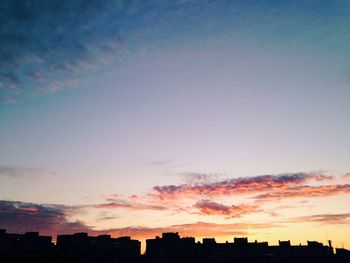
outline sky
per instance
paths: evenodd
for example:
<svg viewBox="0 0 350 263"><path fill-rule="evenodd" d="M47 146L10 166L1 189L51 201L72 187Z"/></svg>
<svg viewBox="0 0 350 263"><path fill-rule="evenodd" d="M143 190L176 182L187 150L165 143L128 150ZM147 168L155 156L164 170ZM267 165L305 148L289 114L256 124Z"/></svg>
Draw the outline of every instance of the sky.
<svg viewBox="0 0 350 263"><path fill-rule="evenodd" d="M330 238L336 247L350 248L350 136L350 52L350 2L345 0L325 1L310 1L140 0L51 0L2 0L0 7L0 227L12 232L39 231L43 234L54 235L85 231L93 235L109 233L115 236L129 235L142 241L170 231L197 238L214 237L219 241L231 240L235 236L246 236L251 240L268 241L274 245L280 240L291 240L293 245L313 240L325 243Z"/></svg>

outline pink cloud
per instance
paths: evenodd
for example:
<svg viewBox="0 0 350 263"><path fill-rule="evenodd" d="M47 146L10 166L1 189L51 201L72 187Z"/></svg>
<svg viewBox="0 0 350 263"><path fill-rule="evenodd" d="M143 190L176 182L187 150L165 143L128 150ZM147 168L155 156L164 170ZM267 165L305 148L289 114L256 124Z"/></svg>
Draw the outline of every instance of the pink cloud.
<svg viewBox="0 0 350 263"><path fill-rule="evenodd" d="M239 217L245 214L253 213L256 212L261 211L258 206L254 205L244 205L246 204L238 205L233 205L229 206L207 200L203 200L198 202L194 205L194 207L199 209L202 214L209 215L223 215L231 217Z"/></svg>
<svg viewBox="0 0 350 263"><path fill-rule="evenodd" d="M350 180L350 172L348 173L346 173L343 177L344 179L349 180Z"/></svg>
<svg viewBox="0 0 350 263"><path fill-rule="evenodd" d="M335 185L313 186L306 185L300 186L295 186L282 189L278 189L271 192L258 195L254 197L255 199L266 200L271 200L291 198L301 198L305 197L307 198L320 197L324 197L337 195L344 194L350 194L350 184L344 184L342 185Z"/></svg>
<svg viewBox="0 0 350 263"><path fill-rule="evenodd" d="M217 196L244 195L260 192L275 191L273 190L287 188L293 186L299 186L304 184L309 181L323 181L332 180L333 177L317 173L297 173L293 174L271 175L265 175L253 177L239 178L230 179L222 181L209 183L189 184L157 186L152 188L160 199L170 199L174 198L177 199L183 197L206 196L212 197Z"/></svg>
<svg viewBox="0 0 350 263"><path fill-rule="evenodd" d="M197 210L199 214L223 216L227 218L238 217L253 213L265 212L263 206L267 202L295 198L309 198L329 196L345 194L350 194L350 185L345 184L335 185L323 185L327 182L335 180L335 177L325 175L321 173L289 173L278 175L265 175L252 177L228 179L215 182L208 180L208 176L204 174L193 174L194 179L190 183L175 185L154 186L152 192L143 196L133 195L127 197L116 194L108 196L104 196L105 203L94 205L95 208L142 210L173 211L179 213L193 213L193 207ZM231 197L234 196L242 196L251 200L255 200L253 204L225 205L215 201L216 198ZM308 185L314 181L319 185ZM271 215L276 213L270 212Z"/></svg>
<svg viewBox="0 0 350 263"><path fill-rule="evenodd" d="M301 217L297 217L290 221L293 222L319 222L325 224L350 224L350 213L343 213L339 214L321 214L305 216Z"/></svg>

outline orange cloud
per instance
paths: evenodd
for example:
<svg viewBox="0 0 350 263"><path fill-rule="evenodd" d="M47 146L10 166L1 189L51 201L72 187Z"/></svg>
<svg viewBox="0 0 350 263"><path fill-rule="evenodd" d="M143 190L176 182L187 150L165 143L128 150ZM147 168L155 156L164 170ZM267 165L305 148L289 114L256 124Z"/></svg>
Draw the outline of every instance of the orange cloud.
<svg viewBox="0 0 350 263"><path fill-rule="evenodd" d="M227 206L222 204L207 200L203 200L198 202L194 205L194 207L199 209L202 214L209 215L223 215L231 217L239 217L245 214L253 213L254 212L261 211L258 206L252 205L235 205Z"/></svg>
<svg viewBox="0 0 350 263"><path fill-rule="evenodd" d="M177 212L192 213L191 207L197 209L198 213L204 215L213 215L224 216L228 218L239 217L247 214L260 212L264 211L261 207L264 203L276 200L295 198L310 198L346 194L350 194L350 185L346 184L330 185L324 185L325 183L336 179L337 177L328 176L321 173L289 173L277 175L266 175L242 178L236 178L218 181L212 181L212 176L200 174L190 174L196 179L184 184L174 185L154 186L152 192L146 195L140 196L131 196L127 197L116 194L104 197L106 203L98 204L92 207L97 208L123 209L138 210L155 210L159 211L172 210ZM228 196L241 196L255 200L254 204L237 204L229 206L216 202L215 198L222 198ZM316 182L317 185L309 185ZM193 202L192 206L189 202Z"/></svg>
<svg viewBox="0 0 350 263"><path fill-rule="evenodd" d="M295 186L282 189L276 189L270 193L266 193L258 195L253 198L267 201L270 200L275 200L289 198L299 198L304 197L308 198L319 197L323 197L344 194L350 194L350 184L344 184L342 185L335 185L313 186L304 185L302 186Z"/></svg>
<svg viewBox="0 0 350 263"><path fill-rule="evenodd" d="M292 186L299 186L304 184L309 181L321 181L332 180L333 177L317 173L296 173L292 174L272 175L265 175L253 177L237 178L216 182L209 183L189 184L158 186L152 187L156 194L161 199L177 199L182 197L205 196L213 197L214 196L245 195L253 193L273 191L277 189L286 188Z"/></svg>

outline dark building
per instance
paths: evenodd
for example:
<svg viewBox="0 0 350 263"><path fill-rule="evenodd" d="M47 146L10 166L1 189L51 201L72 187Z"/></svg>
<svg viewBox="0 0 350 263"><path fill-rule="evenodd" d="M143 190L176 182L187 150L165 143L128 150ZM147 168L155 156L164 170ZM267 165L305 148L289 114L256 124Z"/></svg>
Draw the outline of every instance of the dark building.
<svg viewBox="0 0 350 263"><path fill-rule="evenodd" d="M319 263L326 262L333 262L332 260L334 259L333 248L328 246L325 246L321 243L314 241L307 241L307 245L291 245L290 241L279 241L279 246L273 246L269 247L269 252L280 262L321 262Z"/></svg>
<svg viewBox="0 0 350 263"><path fill-rule="evenodd" d="M180 262L180 260L188 259L188 261L195 260L197 253L197 247L195 242L195 238L189 237L180 238L179 233L163 233L161 238L157 236L155 239L146 239L146 257L148 261L153 262Z"/></svg>
<svg viewBox="0 0 350 263"><path fill-rule="evenodd" d="M336 252L335 256L336 260L335 262L344 263L349 263L350 261L350 250L349 250L342 248L336 248Z"/></svg>
<svg viewBox="0 0 350 263"><path fill-rule="evenodd" d="M317 262L336 262L331 245L325 246L321 243L314 241L308 241L306 245L292 245L290 241L279 241L279 246L269 246L267 242L249 242L247 237L234 238L233 242L217 243L214 238L204 238L202 243L195 243L195 239L182 238L176 233L164 233L162 238L151 239L147 240L146 254L147 262L180 262L184 261L216 263L235 262L287 262L285 263L294 262L302 263Z"/></svg>
<svg viewBox="0 0 350 263"><path fill-rule="evenodd" d="M38 232L28 232L24 234L19 234L7 233L4 229L0 229L0 262L44 262L49 260L49 256L51 252L54 247L52 241L52 236L40 236Z"/></svg>
<svg viewBox="0 0 350 263"><path fill-rule="evenodd" d="M125 237L113 238L109 235L90 236L86 233L78 233L70 235L58 235L55 246L51 241L51 237L40 236L38 232L28 232L24 234L18 234L8 233L0 228L0 263L48 263L81 263L155 263L190 262L213 263L247 263L308 263L312 262L325 263L350 263L350 251L343 248L337 248L335 254L330 240L327 246L315 241L307 241L306 245L294 245L289 241L279 241L278 246L269 246L268 242L251 242L245 237L235 237L232 242L218 243L214 238L204 238L201 244L192 237L182 237L177 233L163 233L161 237L146 240L146 255L140 256L140 241Z"/></svg>
<svg viewBox="0 0 350 263"><path fill-rule="evenodd" d="M86 233L78 233L71 235L59 235L57 238L57 243L56 245L57 249L61 255L65 255L65 260L71 262L71 261L80 262L138 262L140 259L140 254L141 242L137 240L133 240L129 237L125 237L113 238L109 235L100 235L96 237L90 236Z"/></svg>
<svg viewBox="0 0 350 263"><path fill-rule="evenodd" d="M16 250L16 251L25 249L28 250L32 249L33 250L38 250L49 249L53 246L52 241L52 236L40 236L38 232L27 232L24 234L19 234L7 233L5 229L0 229L0 251L9 250Z"/></svg>
<svg viewBox="0 0 350 263"><path fill-rule="evenodd" d="M248 242L248 238L244 237L234 238L232 242L218 243L212 238L205 238L202 243L201 250L201 256L203 262L240 262L240 260L244 259L248 262L266 262L264 259L264 252L268 246L268 242L258 242L256 241L252 242Z"/></svg>
<svg viewBox="0 0 350 263"><path fill-rule="evenodd" d="M291 245L290 240L286 241L280 241L279 239L279 247L283 248L287 248L291 247Z"/></svg>

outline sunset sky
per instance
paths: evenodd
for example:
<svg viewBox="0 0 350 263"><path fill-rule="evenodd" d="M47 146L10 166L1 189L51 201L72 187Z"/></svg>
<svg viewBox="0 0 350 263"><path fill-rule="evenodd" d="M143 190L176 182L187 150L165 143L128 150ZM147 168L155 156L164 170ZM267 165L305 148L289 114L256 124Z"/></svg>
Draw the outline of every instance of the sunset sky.
<svg viewBox="0 0 350 263"><path fill-rule="evenodd" d="M247 236L250 240L269 241L271 245L285 239L297 244L312 240L324 242L331 238L335 247L350 247L350 2L346 0L323 1L149 0L69 0L1 0L0 5L0 227L12 232L38 231L51 235L84 231L94 235L109 233L115 236L129 235L141 240L169 231L178 231L181 236L214 237L219 241L231 240L235 236Z"/></svg>

